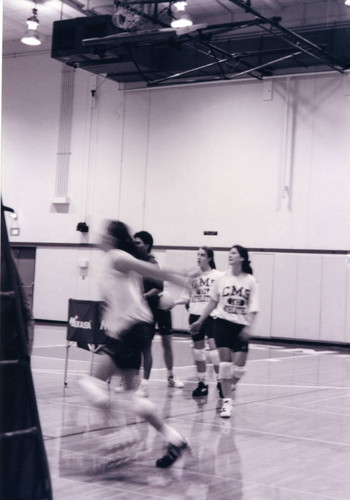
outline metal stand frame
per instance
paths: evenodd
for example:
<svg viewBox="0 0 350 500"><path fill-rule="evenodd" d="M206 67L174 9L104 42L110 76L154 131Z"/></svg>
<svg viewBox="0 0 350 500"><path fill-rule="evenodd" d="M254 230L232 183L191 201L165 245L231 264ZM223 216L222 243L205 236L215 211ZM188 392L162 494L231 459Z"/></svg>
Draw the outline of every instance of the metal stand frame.
<svg viewBox="0 0 350 500"><path fill-rule="evenodd" d="M9 209L1 204L1 246L2 268L1 291L1 330L0 355L1 385L0 434L0 461L3 465L2 475L0 483L0 498L20 498L24 500L52 500L52 489L48 463L41 428L35 393L30 364L28 316L32 314L27 311L22 283L12 256L8 237L4 211Z"/></svg>
<svg viewBox="0 0 350 500"><path fill-rule="evenodd" d="M65 363L64 376L64 384L65 388L68 384L67 375L68 370L69 350L71 346L77 342L73 340L68 340L67 338L66 351ZM93 375L93 371L94 355L101 349L103 345L98 345L96 348L95 344L86 344L88 348L88 349L91 353L90 371L90 375Z"/></svg>

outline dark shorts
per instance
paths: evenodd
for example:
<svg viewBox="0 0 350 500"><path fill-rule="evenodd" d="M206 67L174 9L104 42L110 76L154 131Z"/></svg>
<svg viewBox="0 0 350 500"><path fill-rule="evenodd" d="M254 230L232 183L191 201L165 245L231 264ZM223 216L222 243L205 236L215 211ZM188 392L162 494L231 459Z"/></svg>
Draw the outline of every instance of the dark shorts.
<svg viewBox="0 0 350 500"><path fill-rule="evenodd" d="M172 325L171 310L164 310L157 308L152 308L151 310L153 315L154 321L154 325L152 339L153 339L156 329L160 335L172 335Z"/></svg>
<svg viewBox="0 0 350 500"><path fill-rule="evenodd" d="M214 337L217 348L224 347L229 348L235 352L248 352L248 340L241 340L240 334L245 325L234 323L218 318L214 320Z"/></svg>
<svg viewBox="0 0 350 500"><path fill-rule="evenodd" d="M129 369L134 369L139 370L141 365L142 353L150 344L151 333L153 329L152 324L144 323L138 323L119 335L121 337L117 339L107 336L105 344L101 350L111 357L118 368L122 370Z"/></svg>
<svg viewBox="0 0 350 500"><path fill-rule="evenodd" d="M206 336L208 338L212 338L214 337L214 333L213 329L215 320L210 316L204 321L204 322L202 326L198 332L194 334L192 334L192 340L197 341L204 340ZM199 315L190 314L189 317L189 323L190 325L199 319Z"/></svg>

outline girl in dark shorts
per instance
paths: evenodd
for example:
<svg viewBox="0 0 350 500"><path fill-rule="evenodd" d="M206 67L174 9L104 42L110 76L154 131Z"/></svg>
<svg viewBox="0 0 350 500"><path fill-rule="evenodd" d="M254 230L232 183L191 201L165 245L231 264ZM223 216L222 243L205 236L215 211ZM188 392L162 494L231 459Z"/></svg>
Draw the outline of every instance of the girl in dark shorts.
<svg viewBox="0 0 350 500"><path fill-rule="evenodd" d="M173 464L189 447L187 441L174 429L162 421L157 413L155 405L150 401L138 396L135 392L139 384L139 374L141 363L141 355L151 338L153 319L151 312L143 296L142 277L149 277L155 279L171 281L183 286L187 283L185 277L174 271L161 270L152 264L139 259L137 249L130 235L126 225L119 221L111 221L108 225L100 247L105 251L105 257L100 284L102 299L105 304L103 319L107 329L107 338L100 361L93 376L85 376L80 379L80 385L88 398L94 405L107 411L116 408L123 408L132 412L148 421L163 437L167 444L166 454L156 462L157 467L167 467ZM126 390L120 401L113 402L109 395L106 381L116 373L122 374Z"/></svg>
<svg viewBox="0 0 350 500"><path fill-rule="evenodd" d="M214 324L214 338L218 350L220 361L219 373L223 395L223 401L220 416L228 419L231 415L232 402L231 393L232 389L244 374L248 351L250 329L258 310L257 286L250 263L247 249L239 245L235 245L230 249L228 257L229 269L216 280L212 288L210 300L199 319L191 325L191 332L194 333L200 330L206 319L215 308L215 317Z"/></svg>
<svg viewBox="0 0 350 500"><path fill-rule="evenodd" d="M188 305L190 325L199 319L210 299L210 295L214 282L221 273L217 271L214 259L214 253L212 249L208 247L200 247L197 253L197 259L198 269L190 274L190 291L183 295L175 304L184 304ZM207 338L209 349L209 356L213 364L215 372L218 378L219 370L219 357L213 336L213 312L205 320L198 331L192 333L193 347L193 357L196 365L198 381L198 385L192 392L193 397L208 396L207 370L205 340ZM217 387L220 397L222 397L220 381L217 378Z"/></svg>

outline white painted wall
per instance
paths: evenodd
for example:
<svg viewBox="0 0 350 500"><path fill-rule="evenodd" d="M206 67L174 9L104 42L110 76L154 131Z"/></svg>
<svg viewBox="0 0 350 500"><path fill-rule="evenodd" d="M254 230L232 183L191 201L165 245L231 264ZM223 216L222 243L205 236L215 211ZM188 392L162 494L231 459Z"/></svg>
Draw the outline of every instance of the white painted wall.
<svg viewBox="0 0 350 500"><path fill-rule="evenodd" d="M264 100L264 82L254 80L178 88L121 92L116 84L80 70L75 71L72 132L68 190L69 206L52 205L55 190L62 65L43 54L8 57L3 62L2 196L5 204L15 208L19 215L20 236L11 238L13 242L66 243L96 243L104 218L119 218L130 224L132 230L146 229L153 233L156 245L196 247L203 244L222 248L237 243L253 248L289 249L289 253L254 252L252 257L262 289L262 311L256 327L256 334L263 336L350 341L349 297L350 281L345 255L299 254L292 250L345 250L350 248L350 162L347 145L350 126L350 97L344 76L338 73L273 79L272 100ZM39 247L37 254L34 305L35 318L66 320L67 298L96 299L99 259L97 250L79 248ZM196 254L194 250L160 252L161 262L188 262ZM77 263L85 251L90 259L89 276L82 281ZM174 327L186 327L186 312L174 311ZM76 224L85 220L91 228L87 236L76 231ZM227 266L225 252L217 252L218 268ZM203 230L217 230L219 236L203 236ZM338 283L337 293L328 293ZM96 89L96 98L91 97L91 89Z"/></svg>
<svg viewBox="0 0 350 500"><path fill-rule="evenodd" d="M258 337L309 340L327 342L350 343L349 312L349 286L350 282L349 261L346 255L279 253L274 252L264 253L254 251L250 253L254 274L259 285L260 309L252 334ZM99 250L88 248L63 248L50 247L38 249L35 274L34 317L38 319L67 321L68 299L73 298L83 300L99 300L98 283L102 254ZM196 250L157 250L153 253L161 266L169 266L177 269L188 270L196 266ZM177 306L172 311L173 329L188 331L188 314L184 306ZM219 270L224 271L227 267L227 251L215 251L215 261ZM176 299L181 295L182 291L179 287L167 283L166 287ZM83 260L89 263L87 276L82 278L79 263Z"/></svg>
<svg viewBox="0 0 350 500"><path fill-rule="evenodd" d="M4 61L3 81L2 192L4 203L15 208L19 216L20 236L15 241L86 243L97 238L95 232L99 231L103 219L117 216L119 201L120 169L123 129L123 94L118 91L115 84L81 71L75 71L73 116L68 187L69 207L52 204L55 195L62 65L46 56L36 55L24 57L9 58ZM87 239L75 230L79 221L87 221L92 231ZM94 104L90 93L93 88L97 89Z"/></svg>
<svg viewBox="0 0 350 500"><path fill-rule="evenodd" d="M349 192L350 184L350 159L346 147L350 116L349 96L344 95L343 75L300 76L288 82L286 78L273 80L273 99L268 101L263 100L264 83L255 81L218 85L165 89L126 94L126 113L136 117L134 126L130 123L129 136L136 130L134 138L130 137L124 156L134 155L131 145L138 142L137 120L146 121L145 112L149 115L147 162L141 167L145 181L145 190L136 191L138 199L144 198L144 225L156 233L162 245L179 245L179 231L182 245L194 245L203 240L203 230L218 230L218 237L213 241L216 246L228 246L233 241L244 241L247 246L258 247L321 249L347 249L350 242ZM289 209L282 199L285 182L289 188ZM133 174L130 170L124 173L130 187ZM149 101L149 112L145 106Z"/></svg>

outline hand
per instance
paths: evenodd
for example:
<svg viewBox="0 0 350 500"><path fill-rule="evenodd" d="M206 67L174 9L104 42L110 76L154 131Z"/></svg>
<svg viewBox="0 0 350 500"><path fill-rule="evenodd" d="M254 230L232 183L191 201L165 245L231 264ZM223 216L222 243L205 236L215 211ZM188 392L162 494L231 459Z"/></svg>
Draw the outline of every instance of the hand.
<svg viewBox="0 0 350 500"><path fill-rule="evenodd" d="M197 333L200 329L202 325L201 321L199 320L196 321L190 325L190 333L193 334Z"/></svg>

